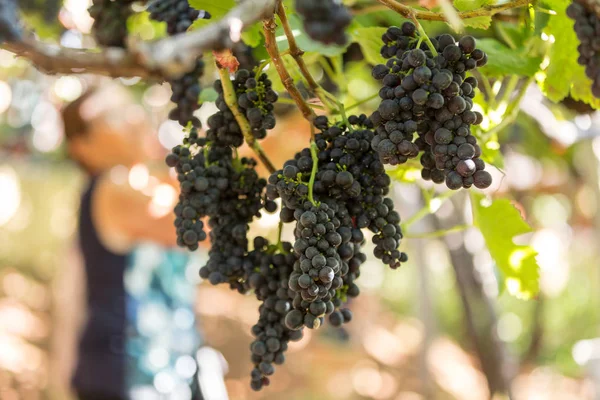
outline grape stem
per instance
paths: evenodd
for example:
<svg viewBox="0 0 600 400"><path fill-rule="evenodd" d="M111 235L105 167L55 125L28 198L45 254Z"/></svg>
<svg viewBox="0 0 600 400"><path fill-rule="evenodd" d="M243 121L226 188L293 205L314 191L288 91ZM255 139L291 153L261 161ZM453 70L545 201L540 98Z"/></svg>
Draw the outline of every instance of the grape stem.
<svg viewBox="0 0 600 400"><path fill-rule="evenodd" d="M223 94L224 100L234 116L241 130L245 140L249 147L255 152L257 156L265 166L270 173L276 172L276 169L260 145L252 135L251 128L245 116L242 114L237 105L237 98L228 71L217 64L217 69L219 73L223 89Z"/></svg>
<svg viewBox="0 0 600 400"><path fill-rule="evenodd" d="M314 140L311 140L310 145L310 150L311 156L313 163L310 177L308 187L308 199L313 205L317 205L314 199L313 194L313 189L317 171L318 167L318 163L317 146Z"/></svg>
<svg viewBox="0 0 600 400"><path fill-rule="evenodd" d="M319 85L310 72L303 58L304 51L298 47L296 40L285 11L285 8L282 1L278 0L277 5L277 13L289 45L289 52L297 64L302 75L306 81L309 87L327 108L331 111L330 106L326 99L328 92Z"/></svg>
<svg viewBox="0 0 600 400"><path fill-rule="evenodd" d="M273 17L272 17L263 21L263 30L265 37L265 46L270 57L276 69L282 83L292 98L295 102L305 118L312 124L315 114L303 97L294 83L293 79L290 75L285 66L277 45L275 35L276 24Z"/></svg>
<svg viewBox="0 0 600 400"><path fill-rule="evenodd" d="M414 15L415 14L411 14L410 17L417 28L420 36L420 40L424 40L426 43L433 56L437 56L438 54L434 46L423 28Z"/></svg>
<svg viewBox="0 0 600 400"><path fill-rule="evenodd" d="M296 102L293 99L283 98L283 97L278 99L278 103L289 104L294 104L295 106ZM325 107L321 105L308 102L307 104L313 109L321 110L325 110Z"/></svg>
<svg viewBox="0 0 600 400"><path fill-rule="evenodd" d="M427 199L429 198L425 196L426 204L410 218L406 222L402 224L402 230L407 231L410 226L419 220L428 215L437 211L442 204L449 198L459 192L457 191L449 190L432 199Z"/></svg>
<svg viewBox="0 0 600 400"><path fill-rule="evenodd" d="M282 242L282 233L284 224L283 221L280 220L278 224L277 242L276 247L281 251L283 251Z"/></svg>
<svg viewBox="0 0 600 400"><path fill-rule="evenodd" d="M520 108L519 107L520 103L524 96L528 87L533 83L534 79L535 78L531 77L524 82L521 87L520 90L514 100L511 101L504 114L500 123L493 127L488 131L483 133L480 137L486 141L494 135L499 133L505 128L509 125L513 123L519 113Z"/></svg>
<svg viewBox="0 0 600 400"><path fill-rule="evenodd" d="M400 14L406 18L425 20L442 21L448 21L447 16L443 13L419 10L413 8L405 5L395 0L377 0L386 6L390 9ZM528 5L530 0L513 0L503 4L487 5L474 10L458 12L457 15L461 20L485 16L492 16L496 14L507 10Z"/></svg>
<svg viewBox="0 0 600 400"><path fill-rule="evenodd" d="M374 93L374 94L367 97L354 103L347 107L345 107L345 110L348 111L359 106L376 98L379 97L379 93Z"/></svg>
<svg viewBox="0 0 600 400"><path fill-rule="evenodd" d="M356 16L360 15L364 15L377 12L385 11L389 9L387 6L382 4L383 5L374 5L352 10L352 14Z"/></svg>
<svg viewBox="0 0 600 400"><path fill-rule="evenodd" d="M451 228L420 234L416 234L418 233L413 234L409 232L404 234L404 238L417 239L423 239L436 238L444 236L448 234L463 231L472 227L471 225L465 225L458 225Z"/></svg>

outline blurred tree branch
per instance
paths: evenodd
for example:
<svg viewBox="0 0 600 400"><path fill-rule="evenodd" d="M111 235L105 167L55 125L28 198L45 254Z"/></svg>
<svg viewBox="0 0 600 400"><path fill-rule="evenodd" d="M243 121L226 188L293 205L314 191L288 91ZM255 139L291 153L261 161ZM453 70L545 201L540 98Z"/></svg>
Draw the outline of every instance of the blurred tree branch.
<svg viewBox="0 0 600 400"><path fill-rule="evenodd" d="M245 0L234 8L219 20L201 29L152 42L132 42L127 50L116 48L108 48L101 51L74 49L43 43L31 37L2 44L5 49L30 60L36 67L48 74L67 74L92 73L116 77L129 77L154 78L159 79L179 75L193 68L197 57L206 51L229 48L241 40L241 33L249 25L274 15L276 0Z"/></svg>
<svg viewBox="0 0 600 400"><path fill-rule="evenodd" d="M465 320L469 334L487 380L490 396L497 394L508 395L512 400L512 379L517 368L515 362L510 358L504 342L497 336L497 325L498 319L494 302L488 296L484 290L480 275L476 269L473 256L465 247L464 233L456 233L461 236L460 245L449 246L452 241L447 237L445 239L455 274L458 290L462 301ZM464 197L459 198L453 197L452 201L455 211L450 218L444 221L435 216L434 225L436 229L444 229L464 223L464 218L457 210L464 209Z"/></svg>
<svg viewBox="0 0 600 400"><path fill-rule="evenodd" d="M141 64L132 53L120 48L109 48L100 52L86 50L67 48L60 46L43 43L32 38L27 38L17 42L3 43L3 48L17 55L27 59L39 70L47 74L70 74L91 73L115 77L129 77L154 78L161 79L161 73Z"/></svg>

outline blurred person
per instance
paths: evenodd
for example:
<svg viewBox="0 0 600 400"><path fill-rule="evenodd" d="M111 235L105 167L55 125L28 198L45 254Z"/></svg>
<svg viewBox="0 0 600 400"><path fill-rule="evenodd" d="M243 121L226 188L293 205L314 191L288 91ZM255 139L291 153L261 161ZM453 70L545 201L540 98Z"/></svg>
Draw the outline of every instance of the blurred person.
<svg viewBox="0 0 600 400"><path fill-rule="evenodd" d="M168 185L167 168L163 167L163 183L151 176L145 163L151 162L151 139L143 113L136 112L127 90L112 84L88 92L63 108L62 114L69 155L84 171L88 179L87 186L82 195L79 216L79 245L84 267L87 311L83 331L78 340L76 367L72 376L72 387L81 400L153 399L169 393L177 399L202 399L198 384L195 354L200 344L193 313L194 286L186 277L187 254L180 251L163 249L177 246L172 211L177 192ZM139 245L146 242L155 246Z"/></svg>

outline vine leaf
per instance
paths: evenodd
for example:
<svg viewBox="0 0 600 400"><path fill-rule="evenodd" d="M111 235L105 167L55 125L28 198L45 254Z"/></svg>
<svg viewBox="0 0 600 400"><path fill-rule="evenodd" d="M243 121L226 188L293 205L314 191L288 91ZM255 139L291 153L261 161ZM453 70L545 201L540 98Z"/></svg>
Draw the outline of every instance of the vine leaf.
<svg viewBox="0 0 600 400"><path fill-rule="evenodd" d="M551 16L545 31L549 38L553 38L554 42L549 53L549 64L546 70L546 75L541 86L544 93L550 100L557 102L570 95L576 100L586 102L596 109L600 109L600 99L595 98L591 92L592 81L585 75L584 67L577 64L577 58L579 41L574 31L574 21L566 17L566 8L570 2L563 0L553 0L551 4L556 15Z"/></svg>
<svg viewBox="0 0 600 400"><path fill-rule="evenodd" d="M243 32L242 33L242 38L245 44L251 47L256 47L260 45L263 37L262 32L262 23L255 23L250 27Z"/></svg>
<svg viewBox="0 0 600 400"><path fill-rule="evenodd" d="M471 197L473 207L474 223L481 231L491 255L502 274L504 279L504 283L510 294L520 298L528 299L536 295L539 290L539 268L535 257L537 253L531 246L518 245L513 242L514 237L532 231L531 227L524 221L519 212L508 199L498 199L489 204L484 195L472 193Z"/></svg>
<svg viewBox="0 0 600 400"><path fill-rule="evenodd" d="M490 0L455 0L453 4L458 11L469 11L480 8L486 5L492 4L494 2ZM471 27L481 29L489 29L491 22L491 16L482 16L480 17L471 18L463 20L463 24L468 27Z"/></svg>
<svg viewBox="0 0 600 400"><path fill-rule="evenodd" d="M217 1L211 0L189 0L190 6L198 10L203 10L207 11L212 15L210 20L203 19L199 19L193 22L191 29L197 29L211 23L212 22L219 19L232 9L236 4L235 0L221 0Z"/></svg>
<svg viewBox="0 0 600 400"><path fill-rule="evenodd" d="M483 67L481 67L481 72L487 76L495 76L500 77L508 75L520 75L530 77L534 75L539 69L542 58L529 55L524 48L511 49L494 39L477 39L477 47L486 52L488 56L488 63Z"/></svg>
<svg viewBox="0 0 600 400"><path fill-rule="evenodd" d="M387 29L382 27L357 27L350 30L352 41L358 43L367 61L371 64L376 65L385 63L385 59L381 56L380 51L382 44L381 38Z"/></svg>

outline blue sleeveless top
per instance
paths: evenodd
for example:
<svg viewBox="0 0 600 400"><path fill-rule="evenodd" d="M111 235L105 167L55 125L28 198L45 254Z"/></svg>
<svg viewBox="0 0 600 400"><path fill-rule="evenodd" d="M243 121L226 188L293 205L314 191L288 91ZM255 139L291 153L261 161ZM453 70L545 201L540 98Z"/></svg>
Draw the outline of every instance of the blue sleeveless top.
<svg viewBox="0 0 600 400"><path fill-rule="evenodd" d="M73 380L73 386L79 392L99 394L107 396L126 398L125 369L126 300L123 276L127 265L127 256L113 253L102 244L98 236L92 217L92 199L98 180L95 176L89 184L81 199L79 218L79 242L85 265L88 317L79 345L78 363Z"/></svg>
<svg viewBox="0 0 600 400"><path fill-rule="evenodd" d="M196 277L197 273L187 274L189 255L180 251L167 251L157 246L149 244L137 246L131 254L125 256L113 253L101 243L93 223L92 214L92 197L98 181L94 177L82 197L79 224L79 240L86 268L89 318L79 345L79 359L72 386L80 393L86 393L103 398L140 399L169 395L179 399L201 399L196 377L198 370L195 354L201 342L193 311L195 284L188 276Z"/></svg>

